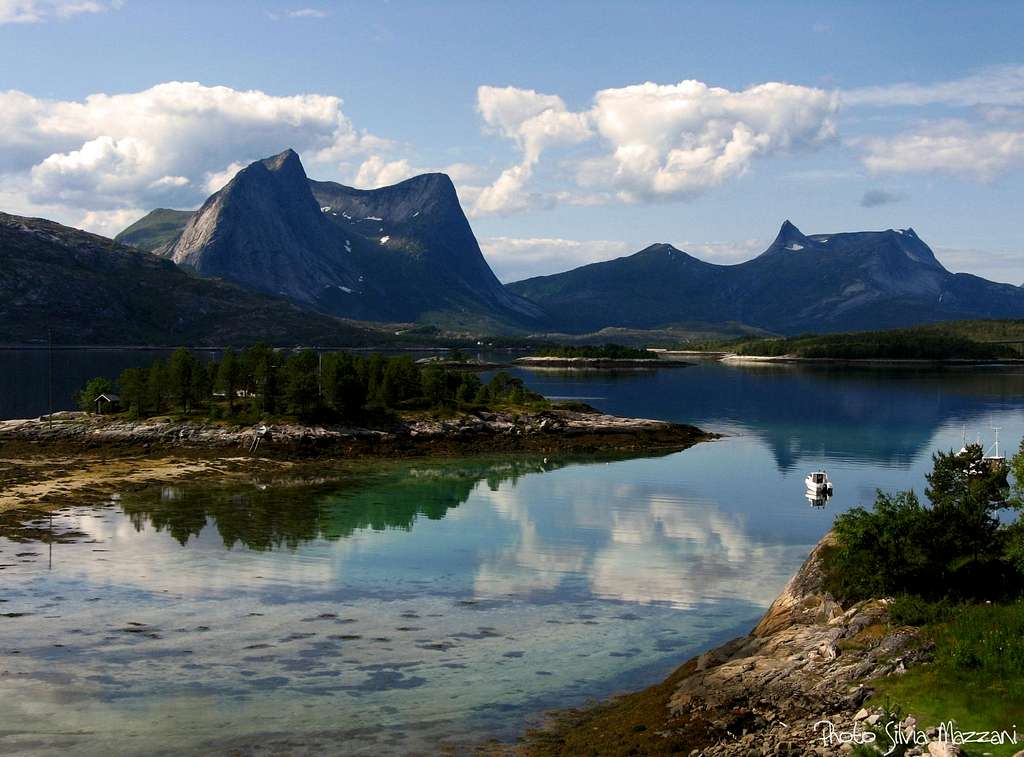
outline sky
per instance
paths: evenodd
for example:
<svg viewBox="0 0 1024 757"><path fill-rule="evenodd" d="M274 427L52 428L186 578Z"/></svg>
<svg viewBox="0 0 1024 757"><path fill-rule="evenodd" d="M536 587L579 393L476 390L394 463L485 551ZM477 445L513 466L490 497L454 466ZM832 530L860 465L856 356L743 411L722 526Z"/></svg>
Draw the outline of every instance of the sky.
<svg viewBox="0 0 1024 757"><path fill-rule="evenodd" d="M489 263L504 282L551 273L668 242L712 263L740 263L765 249L787 218L807 234L913 227L947 268L1015 284L1024 283L1024 46L1024 3L1016 2L564 2L195 2L147 0L0 0L0 208L112 235L155 207L196 208L245 164L290 147L299 152L309 176L373 189L431 170L450 174Z"/></svg>

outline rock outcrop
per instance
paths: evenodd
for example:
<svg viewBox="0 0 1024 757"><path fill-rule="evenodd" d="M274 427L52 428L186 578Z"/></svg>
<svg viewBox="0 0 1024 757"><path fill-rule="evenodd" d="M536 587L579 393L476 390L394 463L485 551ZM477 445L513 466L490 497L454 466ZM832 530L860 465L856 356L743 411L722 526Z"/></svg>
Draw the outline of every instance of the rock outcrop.
<svg viewBox="0 0 1024 757"><path fill-rule="evenodd" d="M288 424L270 426L257 447L260 455L375 455L485 452L490 450L593 451L681 449L711 437L696 427L653 420L629 418L558 408L533 413L479 412L446 419L421 419L404 421L385 428ZM58 413L50 424L47 418L0 421L0 450L6 451L26 446L74 451L128 449L242 451L251 449L258 432L254 427L196 421L177 421L164 418L134 421L77 413Z"/></svg>
<svg viewBox="0 0 1024 757"><path fill-rule="evenodd" d="M888 713L863 708L874 679L899 672L930 658L931 650L914 629L891 624L886 600L878 599L843 607L825 588L823 557L833 542L829 534L815 547L807 560L751 632L689 660L662 683L597 706L556 715L550 727L531 733L520 751L528 755L621 754L680 754L719 756L820 755L842 754L852 750L852 744L826 740L831 731L847 733L890 722ZM899 729L915 730L916 721L899 722ZM927 744L916 753L928 753Z"/></svg>
<svg viewBox="0 0 1024 757"><path fill-rule="evenodd" d="M699 656L695 671L681 681L670 699L670 716L704 724L707 740L703 755L749 755L754 748L759 754L812 753L815 746L822 746L823 720L833 721L838 729L853 727L855 716L870 693L870 680L896 672L928 658L928 648L918 643L915 629L890 626L885 600L869 600L844 608L823 588L822 554L833 543L830 535L824 538L749 635L739 638Z"/></svg>

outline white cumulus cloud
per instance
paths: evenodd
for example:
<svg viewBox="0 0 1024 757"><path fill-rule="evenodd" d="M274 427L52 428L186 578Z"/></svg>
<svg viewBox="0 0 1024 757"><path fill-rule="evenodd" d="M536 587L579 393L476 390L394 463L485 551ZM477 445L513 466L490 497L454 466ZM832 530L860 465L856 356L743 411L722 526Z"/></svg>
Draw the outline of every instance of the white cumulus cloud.
<svg viewBox="0 0 1024 757"><path fill-rule="evenodd" d="M229 180L241 166L291 146L301 153L307 165L335 168L354 159L362 161L388 142L357 130L344 113L339 97L317 94L275 96L256 90L243 91L221 86L207 86L193 82L167 82L136 93L93 94L80 101L47 100L16 91L0 92L0 174L9 186L22 186L30 202L40 206L61 206L67 209L62 217L70 222L76 212L146 208L158 206L193 207ZM400 165L383 163L378 174L398 173Z"/></svg>
<svg viewBox="0 0 1024 757"><path fill-rule="evenodd" d="M734 91L691 80L663 86L652 82L598 91L589 110L571 112L560 97L512 87L479 87L478 108L488 131L513 140L521 151L522 161L504 170L496 180L475 195L474 214L517 212L557 201L588 205L615 197L630 202L657 199L675 199L699 194L747 171L756 158L815 148L834 140L837 131L838 95L822 89L772 82ZM594 155L578 163L576 170L577 189L545 194L529 190L529 184L545 150L556 145L577 144L590 141Z"/></svg>
<svg viewBox="0 0 1024 757"><path fill-rule="evenodd" d="M67 19L78 15L100 13L119 8L123 3L119 0L0 0L0 24L27 23L39 23L54 19Z"/></svg>
<svg viewBox="0 0 1024 757"><path fill-rule="evenodd" d="M477 93L477 108L488 130L515 141L521 152L521 161L503 171L494 182L475 193L474 205L471 210L474 215L495 213L500 214L522 211L546 202L540 195L527 191L526 187L544 150L553 145L580 143L592 136L588 115L570 112L561 97L513 87L480 86Z"/></svg>
<svg viewBox="0 0 1024 757"><path fill-rule="evenodd" d="M941 173L979 181L988 181L1001 174L1024 165L1024 65L1005 65L988 67L956 79L923 84L908 82L852 89L842 92L842 103L853 107L904 108L925 108L937 106L960 110L953 119L919 122L903 128L902 133L873 135L850 141L853 146L860 149L862 162L867 169L877 173Z"/></svg>
<svg viewBox="0 0 1024 757"><path fill-rule="evenodd" d="M824 90L780 83L766 83L736 92L691 80L672 85L648 83L597 92L592 115L598 130L612 149L611 154L586 166L580 176L586 185L613 185L625 201L684 197L699 194L747 171L755 158L820 146L836 137L837 96Z"/></svg>
<svg viewBox="0 0 1024 757"><path fill-rule="evenodd" d="M395 184L423 172L411 166L408 160L402 159L388 161L378 155L372 155L360 165L353 182L354 186L359 188L372 189Z"/></svg>

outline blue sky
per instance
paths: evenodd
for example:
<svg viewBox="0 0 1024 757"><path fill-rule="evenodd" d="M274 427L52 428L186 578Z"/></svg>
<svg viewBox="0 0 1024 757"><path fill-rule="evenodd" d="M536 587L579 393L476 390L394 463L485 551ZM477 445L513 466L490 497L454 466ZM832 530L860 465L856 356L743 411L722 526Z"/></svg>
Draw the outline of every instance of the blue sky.
<svg viewBox="0 0 1024 757"><path fill-rule="evenodd" d="M1024 3L469 3L145 2L141 0L0 0L0 209L54 218L110 235L154 206L195 207L242 164L290 145L300 151L309 175L370 187L428 170L450 172L487 256L503 280L560 270L667 241L712 262L739 262L764 249L786 217L808 233L913 226L948 267L1015 283L1024 281L1024 240L1019 221L1024 175Z"/></svg>

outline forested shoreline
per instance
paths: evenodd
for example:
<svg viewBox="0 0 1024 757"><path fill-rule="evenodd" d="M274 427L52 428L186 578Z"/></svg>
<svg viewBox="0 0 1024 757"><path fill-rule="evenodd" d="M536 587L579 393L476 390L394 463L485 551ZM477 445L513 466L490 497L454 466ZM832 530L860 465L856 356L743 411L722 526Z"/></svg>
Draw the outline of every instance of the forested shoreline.
<svg viewBox="0 0 1024 757"><path fill-rule="evenodd" d="M476 373L433 365L422 367L406 356L390 357L377 353L366 357L343 352L319 353L310 349L287 354L259 344L237 351L227 348L216 361L204 361L183 347L173 352L167 360L157 358L147 366L126 368L115 382L103 377L92 378L79 394L77 403L87 412L97 411L97 399L102 395L118 395L117 410L134 419L166 414L236 420L242 422L286 416L305 421L363 422L387 419L404 410L445 410L529 405L537 408L545 404L541 396L528 390L520 380L501 370L485 384Z"/></svg>

